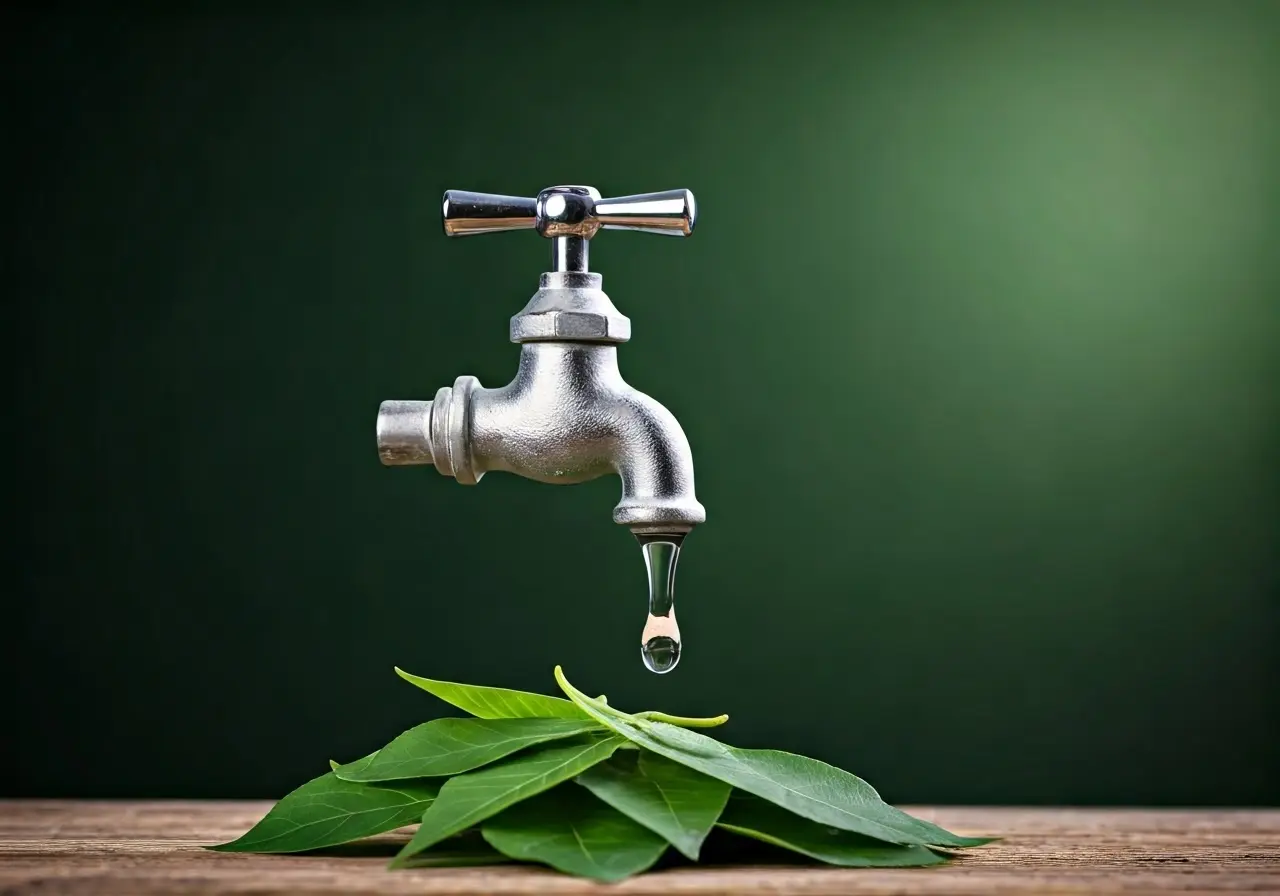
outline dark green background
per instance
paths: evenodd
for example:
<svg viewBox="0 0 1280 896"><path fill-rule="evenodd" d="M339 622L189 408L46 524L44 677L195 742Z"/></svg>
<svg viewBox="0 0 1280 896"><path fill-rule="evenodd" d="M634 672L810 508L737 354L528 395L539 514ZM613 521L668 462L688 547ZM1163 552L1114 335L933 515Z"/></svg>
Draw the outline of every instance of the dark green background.
<svg viewBox="0 0 1280 896"><path fill-rule="evenodd" d="M547 690L557 661L576 683L624 708L732 714L726 740L805 752L859 771L893 801L1256 804L1280 800L1280 115L1280 4L1231 2L374 5L362 13L300 7L4 13L9 231L3 251L13 373L13 556L4 629L5 794L270 797L444 709L391 675L393 663L427 676ZM515 372L506 323L535 289L549 246L528 233L449 241L439 231L439 195L445 187L525 193L562 182L593 184L607 195L689 186L700 200L700 229L687 241L605 232L592 260L635 335L620 352L624 376L668 405L689 432L708 522L688 539L677 591L686 657L670 677L647 674L637 656L645 587L640 551L610 519L617 479L558 489L498 474L469 489L426 469L382 469L372 439L380 400L426 397L464 372L496 387Z"/></svg>

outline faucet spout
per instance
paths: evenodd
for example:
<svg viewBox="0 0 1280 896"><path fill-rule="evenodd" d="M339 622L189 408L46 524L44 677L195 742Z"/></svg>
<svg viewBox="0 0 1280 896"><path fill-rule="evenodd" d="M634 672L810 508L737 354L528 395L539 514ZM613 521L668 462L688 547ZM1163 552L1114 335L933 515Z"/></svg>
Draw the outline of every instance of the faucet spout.
<svg viewBox="0 0 1280 896"><path fill-rule="evenodd" d="M476 393L472 435L477 461L484 469L504 470L542 482L565 484L586 481L614 471L622 480L622 496L613 513L614 521L640 532L684 532L705 520L705 510L695 497L692 454L686 436L676 418L660 403L625 383L618 369L616 345L548 342L524 344L516 378L505 388Z"/></svg>
<svg viewBox="0 0 1280 896"><path fill-rule="evenodd" d="M575 484L615 472L622 480L622 497L613 512L613 520L638 534L683 533L705 520L705 510L695 497L692 455L686 435L675 417L662 404L627 384L618 370L616 345L569 342L532 342L523 344L517 374L510 384L497 389L483 389L473 377L460 377L452 389L441 389L433 402L384 402L379 414L378 439L382 462L392 465L434 463L441 472L472 484L489 471L504 471L549 484Z"/></svg>

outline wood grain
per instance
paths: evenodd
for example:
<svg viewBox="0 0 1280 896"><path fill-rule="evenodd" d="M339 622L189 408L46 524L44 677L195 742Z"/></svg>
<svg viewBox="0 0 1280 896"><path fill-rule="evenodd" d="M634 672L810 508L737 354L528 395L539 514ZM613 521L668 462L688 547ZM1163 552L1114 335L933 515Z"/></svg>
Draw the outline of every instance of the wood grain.
<svg viewBox="0 0 1280 896"><path fill-rule="evenodd" d="M916 808L908 810L964 834L1002 836L1002 842L971 851L949 866L928 869L850 870L808 866L714 867L680 868L650 873L614 886L602 886L527 866L385 871L384 864L394 836L383 839L373 855L261 856L214 853L200 847L237 837L267 811L268 802L114 802L0 801L0 893L9 894L252 894L613 894L620 896L699 894L885 894L1218 892L1232 890L1280 893L1280 810L1179 811L987 808Z"/></svg>

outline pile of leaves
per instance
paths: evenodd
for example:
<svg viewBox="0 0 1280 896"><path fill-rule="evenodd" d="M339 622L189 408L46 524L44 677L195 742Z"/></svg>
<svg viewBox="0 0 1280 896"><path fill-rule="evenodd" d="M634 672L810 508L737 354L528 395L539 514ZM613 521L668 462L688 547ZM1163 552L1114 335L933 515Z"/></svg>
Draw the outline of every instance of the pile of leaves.
<svg viewBox="0 0 1280 896"><path fill-rule="evenodd" d="M691 720L658 712L624 713L575 689L557 666L554 676L567 698L425 679L396 670L403 678L475 717L432 720L406 731L378 751L351 763L339 764L285 796L246 835L212 849L231 852L294 853L339 845L418 822L418 830L394 858L390 867L457 865L510 861L541 863L568 873L612 882L648 869L671 847L694 862L712 829L769 843L826 863L843 866L924 866L946 862L946 850L981 845L989 840L959 836L888 805L866 781L825 763L783 751L733 748L695 730L720 726L728 716Z"/></svg>

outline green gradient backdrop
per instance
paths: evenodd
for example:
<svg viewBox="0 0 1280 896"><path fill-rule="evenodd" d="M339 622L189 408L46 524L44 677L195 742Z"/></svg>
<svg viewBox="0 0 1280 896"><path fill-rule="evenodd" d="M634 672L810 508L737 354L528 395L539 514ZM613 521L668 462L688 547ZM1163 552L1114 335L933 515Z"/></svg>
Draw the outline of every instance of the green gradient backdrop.
<svg viewBox="0 0 1280 896"><path fill-rule="evenodd" d="M9 172L5 289L19 344L14 410L17 541L4 635L6 794L270 796L443 710L393 677L392 664L437 677L546 689L558 661L577 683L623 707L733 715L727 740L800 750L855 769L897 801L1280 803L1280 218L1280 3L873 3L375 6L372 12L147 12L6 16ZM648 675L637 656L645 582L639 550L610 519L617 480L559 489L497 474L468 489L427 469L382 469L372 441L382 398L425 398L463 372L500 386L516 369L506 322L534 290L549 247L529 234L447 241L436 217L445 187L526 193L562 182L594 184L608 195L687 185L700 199L700 231L687 242L608 232L597 239L592 263L635 332L620 354L624 375L673 409L691 437L708 523L688 540L677 593L687 654L675 675Z"/></svg>

